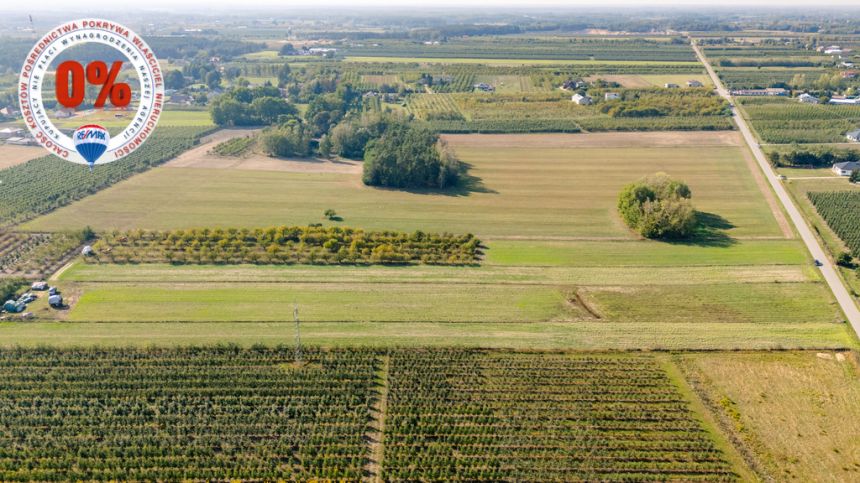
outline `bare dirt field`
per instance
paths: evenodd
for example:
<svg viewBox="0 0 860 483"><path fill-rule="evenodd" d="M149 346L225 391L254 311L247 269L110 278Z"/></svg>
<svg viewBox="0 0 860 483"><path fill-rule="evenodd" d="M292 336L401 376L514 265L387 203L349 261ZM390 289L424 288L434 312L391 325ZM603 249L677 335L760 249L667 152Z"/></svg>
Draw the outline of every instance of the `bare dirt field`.
<svg viewBox="0 0 860 483"><path fill-rule="evenodd" d="M45 155L47 154L45 150L39 146L27 146L5 145L0 145L0 169L8 168Z"/></svg>
<svg viewBox="0 0 860 483"><path fill-rule="evenodd" d="M203 138L199 146L185 152L169 162L165 166L175 168L194 168L227 169L308 173L340 173L353 174L361 172L361 162L349 160L333 160L313 158L277 158L255 153L244 156L221 156L211 152L212 148L218 144L233 138L255 135L260 130L238 129L223 129Z"/></svg>
<svg viewBox="0 0 860 483"><path fill-rule="evenodd" d="M486 134L444 135L444 139L454 146L460 146L496 148L514 147L559 148L612 148L653 147L657 148L674 147L731 146L742 146L742 140L739 133L732 131L690 132L680 131L662 132L564 134Z"/></svg>

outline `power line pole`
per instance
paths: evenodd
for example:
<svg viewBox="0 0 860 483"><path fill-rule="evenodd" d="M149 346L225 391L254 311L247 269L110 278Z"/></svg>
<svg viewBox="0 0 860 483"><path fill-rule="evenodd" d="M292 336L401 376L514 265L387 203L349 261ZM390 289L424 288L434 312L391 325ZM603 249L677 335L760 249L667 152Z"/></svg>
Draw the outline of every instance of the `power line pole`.
<svg viewBox="0 0 860 483"><path fill-rule="evenodd" d="M300 334L300 325L298 305L294 305L295 334L295 351L294 355L296 364L301 363L302 356Z"/></svg>

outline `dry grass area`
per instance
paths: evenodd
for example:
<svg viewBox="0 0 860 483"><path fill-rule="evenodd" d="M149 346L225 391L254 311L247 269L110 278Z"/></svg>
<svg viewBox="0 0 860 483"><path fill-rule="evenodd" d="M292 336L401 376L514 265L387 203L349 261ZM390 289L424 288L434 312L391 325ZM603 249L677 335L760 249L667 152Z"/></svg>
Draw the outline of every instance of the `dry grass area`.
<svg viewBox="0 0 860 483"><path fill-rule="evenodd" d="M258 153L253 153L243 156L222 156L212 153L212 148L218 144L235 138L252 136L258 133L260 129L223 129L203 138L200 145L185 152L164 165L171 168L200 168L290 172L301 173L332 173L357 174L361 172L361 162L346 160L332 160L313 158L279 158L266 156Z"/></svg>
<svg viewBox="0 0 860 483"><path fill-rule="evenodd" d="M47 155L48 153L40 146L20 146L4 144L0 146L0 170L21 164L32 159Z"/></svg>
<svg viewBox="0 0 860 483"><path fill-rule="evenodd" d="M641 147L654 148L683 147L742 146L743 141L738 132L730 131L668 131L664 132L598 133L559 134L555 133L539 134L483 134L449 135L443 136L452 146L474 148L575 148L608 148L612 149Z"/></svg>
<svg viewBox="0 0 860 483"><path fill-rule="evenodd" d="M720 418L727 422L728 430L738 436L739 442L758 465L765 480L776 481L860 481L860 443L856 437L860 432L860 385L857 353L811 352L791 352L696 354L680 356L681 365L692 380L699 381Z"/></svg>

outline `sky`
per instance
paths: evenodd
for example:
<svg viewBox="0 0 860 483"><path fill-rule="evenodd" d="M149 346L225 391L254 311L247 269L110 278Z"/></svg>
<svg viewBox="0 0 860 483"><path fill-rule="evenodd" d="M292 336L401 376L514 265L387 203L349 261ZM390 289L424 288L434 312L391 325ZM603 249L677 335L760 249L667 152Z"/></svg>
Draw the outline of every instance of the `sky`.
<svg viewBox="0 0 860 483"><path fill-rule="evenodd" d="M235 0L92 0L85 3L87 8L96 8L100 5L104 5L105 10L126 9L153 9L198 10L204 6L208 10L245 10L256 7L271 9L288 10L292 8L310 8L321 9L341 7L392 7L400 9L409 8L462 7L529 8L551 6L572 9L578 6L597 7L620 6L647 7L697 7L723 8L733 6L745 6L756 5L778 7L801 7L810 5L809 0L592 0L435 0L429 3L425 0L246 0L240 2ZM12 2L3 9L37 13L51 10L56 12L80 9L81 4L64 0L36 0L32 2ZM859 8L857 0L822 0L814 2L816 8L826 6Z"/></svg>

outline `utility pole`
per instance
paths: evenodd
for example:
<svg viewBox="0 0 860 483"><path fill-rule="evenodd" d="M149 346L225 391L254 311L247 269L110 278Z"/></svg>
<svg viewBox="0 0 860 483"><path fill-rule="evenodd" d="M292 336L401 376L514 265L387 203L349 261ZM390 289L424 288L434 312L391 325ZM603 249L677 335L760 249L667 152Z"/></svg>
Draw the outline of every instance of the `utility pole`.
<svg viewBox="0 0 860 483"><path fill-rule="evenodd" d="M300 325L298 305L294 305L295 334L295 353L294 355L296 364L301 363L302 357L301 345L300 334Z"/></svg>

